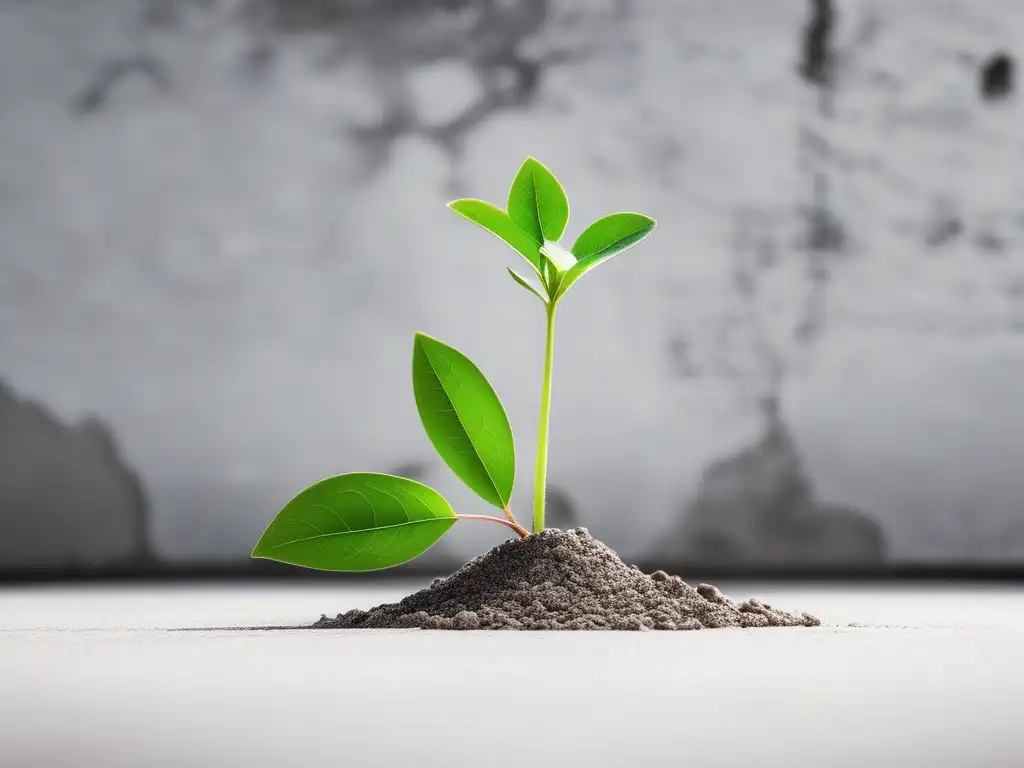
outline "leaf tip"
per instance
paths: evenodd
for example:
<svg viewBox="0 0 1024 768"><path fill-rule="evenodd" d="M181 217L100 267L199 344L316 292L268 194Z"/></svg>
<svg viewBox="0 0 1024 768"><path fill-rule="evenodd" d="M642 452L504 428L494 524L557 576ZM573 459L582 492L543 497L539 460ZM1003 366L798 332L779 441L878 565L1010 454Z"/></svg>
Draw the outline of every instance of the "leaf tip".
<svg viewBox="0 0 1024 768"><path fill-rule="evenodd" d="M428 343L438 341L427 334L417 330L414 334L414 344L419 345L423 345L424 343Z"/></svg>
<svg viewBox="0 0 1024 768"><path fill-rule="evenodd" d="M250 558L255 559L273 559L267 556L267 551L269 548L265 543L265 532L257 542L250 555Z"/></svg>
<svg viewBox="0 0 1024 768"><path fill-rule="evenodd" d="M635 216L642 221L645 225L643 229L646 235L656 227L657 223L655 219L644 214L634 213L633 216Z"/></svg>
<svg viewBox="0 0 1024 768"><path fill-rule="evenodd" d="M531 155L528 155L522 164L521 169L536 168L542 169L553 176L553 174L547 166L535 157Z"/></svg>
<svg viewBox="0 0 1024 768"><path fill-rule="evenodd" d="M417 349L429 357L431 351L435 351L448 346L438 339L420 331L414 332L414 358Z"/></svg>
<svg viewBox="0 0 1024 768"><path fill-rule="evenodd" d="M446 202L446 207L457 214L473 221L473 206L485 206L486 202L473 198L460 198Z"/></svg>
<svg viewBox="0 0 1024 768"><path fill-rule="evenodd" d="M615 217L633 217L642 220L648 224L653 228L657 223L653 217L634 211L616 213L611 215Z"/></svg>

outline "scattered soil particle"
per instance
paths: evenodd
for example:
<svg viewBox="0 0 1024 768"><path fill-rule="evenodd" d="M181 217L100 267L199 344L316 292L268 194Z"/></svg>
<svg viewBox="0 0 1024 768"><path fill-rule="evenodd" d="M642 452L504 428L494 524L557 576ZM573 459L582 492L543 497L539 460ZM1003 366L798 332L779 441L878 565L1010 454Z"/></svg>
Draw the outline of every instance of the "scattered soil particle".
<svg viewBox="0 0 1024 768"><path fill-rule="evenodd" d="M627 566L612 550L591 536L585 527L565 531L551 528L525 538L509 540L471 561L449 577L437 579L430 586L394 604L383 604L369 611L353 610L331 619L323 615L313 628L412 628L468 630L682 630L730 627L819 626L820 621L810 614L785 612L753 599L737 604L725 598L717 588L703 583L693 589L680 578L658 571L647 576L634 566Z"/></svg>

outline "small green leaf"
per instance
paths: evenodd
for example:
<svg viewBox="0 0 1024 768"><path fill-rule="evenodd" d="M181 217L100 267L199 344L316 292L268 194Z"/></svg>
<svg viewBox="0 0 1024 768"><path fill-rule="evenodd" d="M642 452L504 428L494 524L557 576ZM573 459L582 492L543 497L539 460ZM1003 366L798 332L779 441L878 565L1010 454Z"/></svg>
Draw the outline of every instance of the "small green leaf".
<svg viewBox="0 0 1024 768"><path fill-rule="evenodd" d="M572 252L578 260L576 264L566 272L559 287L557 298L561 298L576 280L595 266L632 246L648 235L656 225L655 219L636 213L617 213L602 218L590 225L579 237L572 248Z"/></svg>
<svg viewBox="0 0 1024 768"><path fill-rule="evenodd" d="M537 288L528 282L527 279L518 274L513 270L509 268L508 271L512 278L520 285L532 293L544 303L547 304L547 301Z"/></svg>
<svg viewBox="0 0 1024 768"><path fill-rule="evenodd" d="M459 351L422 333L417 333L414 340L413 363L413 381L416 404L427 435L441 457L457 476L486 501L502 509L509 503L514 483L515 463L513 436L507 416L496 393L478 368Z"/></svg>
<svg viewBox="0 0 1024 768"><path fill-rule="evenodd" d="M547 241L540 248L541 254L555 267L558 272L562 272L567 271L577 263L577 260L573 254L561 247L558 243Z"/></svg>
<svg viewBox="0 0 1024 768"><path fill-rule="evenodd" d="M459 199L449 203L448 207L456 213L495 235L525 258L539 275L542 260L539 250L542 239L535 240L516 225L506 212L484 201L473 199Z"/></svg>
<svg viewBox="0 0 1024 768"><path fill-rule="evenodd" d="M332 571L370 571L393 567L417 557L439 540L456 521L453 510L445 499L431 488L415 481L387 474L371 473L349 473L321 480L300 493L277 514L258 541L251 556L309 568Z"/></svg>
<svg viewBox="0 0 1024 768"><path fill-rule="evenodd" d="M541 269L539 274L543 283L549 290L549 296L552 292L550 290L552 276L554 275L556 271L550 259L542 258Z"/></svg>
<svg viewBox="0 0 1024 768"><path fill-rule="evenodd" d="M544 240L557 241L563 233L569 216L569 205L563 189L552 172L534 158L529 157L522 165L510 188L507 204L508 214L513 222L540 245Z"/></svg>

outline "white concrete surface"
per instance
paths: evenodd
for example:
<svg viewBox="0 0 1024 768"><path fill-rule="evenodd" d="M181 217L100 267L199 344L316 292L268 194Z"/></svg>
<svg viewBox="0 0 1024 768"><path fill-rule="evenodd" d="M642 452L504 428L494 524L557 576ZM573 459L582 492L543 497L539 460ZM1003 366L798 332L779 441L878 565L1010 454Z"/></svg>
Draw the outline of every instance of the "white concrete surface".
<svg viewBox="0 0 1024 768"><path fill-rule="evenodd" d="M685 633L440 633L409 631L221 631L210 627L306 622L319 616L399 597L417 585L391 584L385 587L261 586L94 588L24 588L0 590L0 767L113 766L445 766L827 766L1024 766L1024 741L1019 724L1024 708L1024 589L780 589L721 584L730 597L759 596L769 603L816 612L829 624L817 629L725 630Z"/></svg>

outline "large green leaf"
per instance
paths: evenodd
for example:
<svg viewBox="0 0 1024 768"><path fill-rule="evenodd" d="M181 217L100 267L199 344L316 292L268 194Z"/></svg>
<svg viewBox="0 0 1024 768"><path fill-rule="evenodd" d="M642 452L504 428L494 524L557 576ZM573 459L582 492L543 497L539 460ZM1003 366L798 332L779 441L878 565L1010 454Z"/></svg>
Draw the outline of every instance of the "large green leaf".
<svg viewBox="0 0 1024 768"><path fill-rule="evenodd" d="M494 390L477 367L459 351L431 337L416 333L413 356L413 381L416 404L427 435L442 458L455 474L485 500L499 508L504 508L510 500L514 483L515 465L513 436L507 416Z"/></svg>
<svg viewBox="0 0 1024 768"><path fill-rule="evenodd" d="M252 556L315 569L334 571L369 571L392 567L417 557L440 539L457 520L447 501L433 489L415 481L387 474L371 473L349 473L325 479L307 488L284 507L266 529L253 550Z"/></svg>
<svg viewBox="0 0 1024 768"><path fill-rule="evenodd" d="M540 244L545 240L557 241L563 233L569 216L569 205L562 187L552 172L534 158L529 157L520 168L510 188L507 204L508 215L519 228Z"/></svg>
<svg viewBox="0 0 1024 768"><path fill-rule="evenodd" d="M475 199L459 199L449 203L448 207L456 213L498 237L524 257L539 274L541 259L539 250L542 240L534 238L520 229L512 220L506 212L486 202Z"/></svg>
<svg viewBox="0 0 1024 768"><path fill-rule="evenodd" d="M637 243L649 234L657 224L654 219L638 213L617 213L602 218L590 225L578 238L571 249L578 262L564 274L556 297L560 298L584 274L597 265Z"/></svg>

